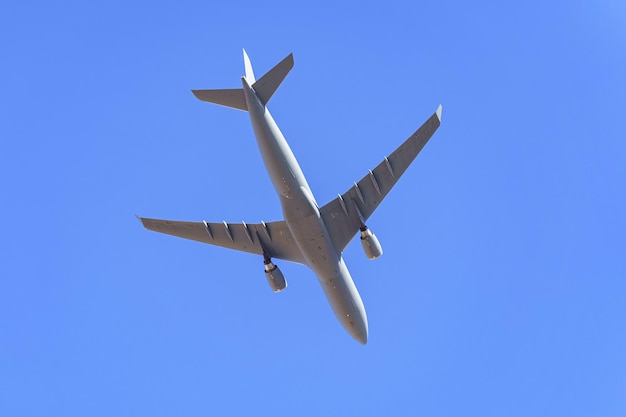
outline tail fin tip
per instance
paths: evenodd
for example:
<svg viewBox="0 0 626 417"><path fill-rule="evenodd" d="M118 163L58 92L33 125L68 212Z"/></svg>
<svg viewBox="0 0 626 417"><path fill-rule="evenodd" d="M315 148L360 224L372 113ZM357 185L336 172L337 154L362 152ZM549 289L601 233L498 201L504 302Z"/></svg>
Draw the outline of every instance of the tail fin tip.
<svg viewBox="0 0 626 417"><path fill-rule="evenodd" d="M252 67L251 62L245 48L243 50L244 61L245 75L246 79L250 85L254 84L256 81Z"/></svg>

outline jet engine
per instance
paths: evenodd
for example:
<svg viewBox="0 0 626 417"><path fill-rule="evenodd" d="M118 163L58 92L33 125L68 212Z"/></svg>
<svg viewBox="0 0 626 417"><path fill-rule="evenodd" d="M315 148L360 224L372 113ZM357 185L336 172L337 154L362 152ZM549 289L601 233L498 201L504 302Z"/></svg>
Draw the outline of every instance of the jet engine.
<svg viewBox="0 0 626 417"><path fill-rule="evenodd" d="M283 290L287 287L287 283L282 272L280 271L279 267L272 263L269 259L265 264L265 273L268 283L274 292L279 292Z"/></svg>
<svg viewBox="0 0 626 417"><path fill-rule="evenodd" d="M379 242L374 233L373 233L368 229L366 228L361 230L361 243L364 251L368 259L373 260L377 258L382 255L382 248Z"/></svg>

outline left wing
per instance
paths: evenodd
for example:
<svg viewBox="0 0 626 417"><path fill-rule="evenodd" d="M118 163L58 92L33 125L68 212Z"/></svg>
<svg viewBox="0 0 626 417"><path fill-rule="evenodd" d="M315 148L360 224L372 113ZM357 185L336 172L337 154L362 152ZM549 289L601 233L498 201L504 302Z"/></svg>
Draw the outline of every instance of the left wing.
<svg viewBox="0 0 626 417"><path fill-rule="evenodd" d="M243 222L239 224L225 223L190 222L152 219L138 217L146 229L223 247L260 255L267 254L271 257L299 263L306 264L305 260L298 248L289 229L284 221L255 224L247 224Z"/></svg>
<svg viewBox="0 0 626 417"><path fill-rule="evenodd" d="M402 144L391 154L346 192L324 206L319 210L336 249L342 252L361 226L361 222L367 220L403 174L441 124L441 104L432 116Z"/></svg>

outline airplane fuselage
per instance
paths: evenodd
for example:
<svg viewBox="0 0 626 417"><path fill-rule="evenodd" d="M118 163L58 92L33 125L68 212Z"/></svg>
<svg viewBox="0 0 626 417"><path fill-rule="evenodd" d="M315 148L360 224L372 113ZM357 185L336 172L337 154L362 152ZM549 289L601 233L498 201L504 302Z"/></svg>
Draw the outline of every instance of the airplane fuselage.
<svg viewBox="0 0 626 417"><path fill-rule="evenodd" d="M292 151L268 110L261 102L246 79L242 77L243 88L250 118L262 158L274 187L279 196L285 221L309 267L314 271L336 316L343 326L354 338L362 343L366 343L368 334L367 317L363 303L340 252L334 246L324 222L320 215L319 207L300 167Z"/></svg>
<svg viewBox="0 0 626 417"><path fill-rule="evenodd" d="M370 261L383 255L382 248L376 236L367 226L366 222L441 124L441 106L406 140L346 191L320 207L317 202L293 153L267 108L267 103L294 65L291 53L257 80L248 56L244 50L245 75L242 79L243 88L191 90L199 100L248 112L263 161L281 203L284 219L266 223L262 221L258 224L197 221L180 221L138 217L146 229L196 241L263 256L265 275L269 286L275 292L281 292L288 285L279 267L271 260L280 259L307 265L316 275L334 313L347 332L364 345L368 338L368 324L364 305L341 254L357 233L365 255Z"/></svg>

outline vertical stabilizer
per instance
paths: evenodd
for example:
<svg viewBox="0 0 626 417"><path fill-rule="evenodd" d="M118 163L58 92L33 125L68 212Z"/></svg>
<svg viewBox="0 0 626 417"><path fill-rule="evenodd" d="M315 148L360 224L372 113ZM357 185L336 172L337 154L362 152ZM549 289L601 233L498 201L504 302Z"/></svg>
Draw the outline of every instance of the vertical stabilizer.
<svg viewBox="0 0 626 417"><path fill-rule="evenodd" d="M248 82L249 86L255 83L256 81L252 67L250 60L244 48L243 51L244 60L245 72L245 77Z"/></svg>

